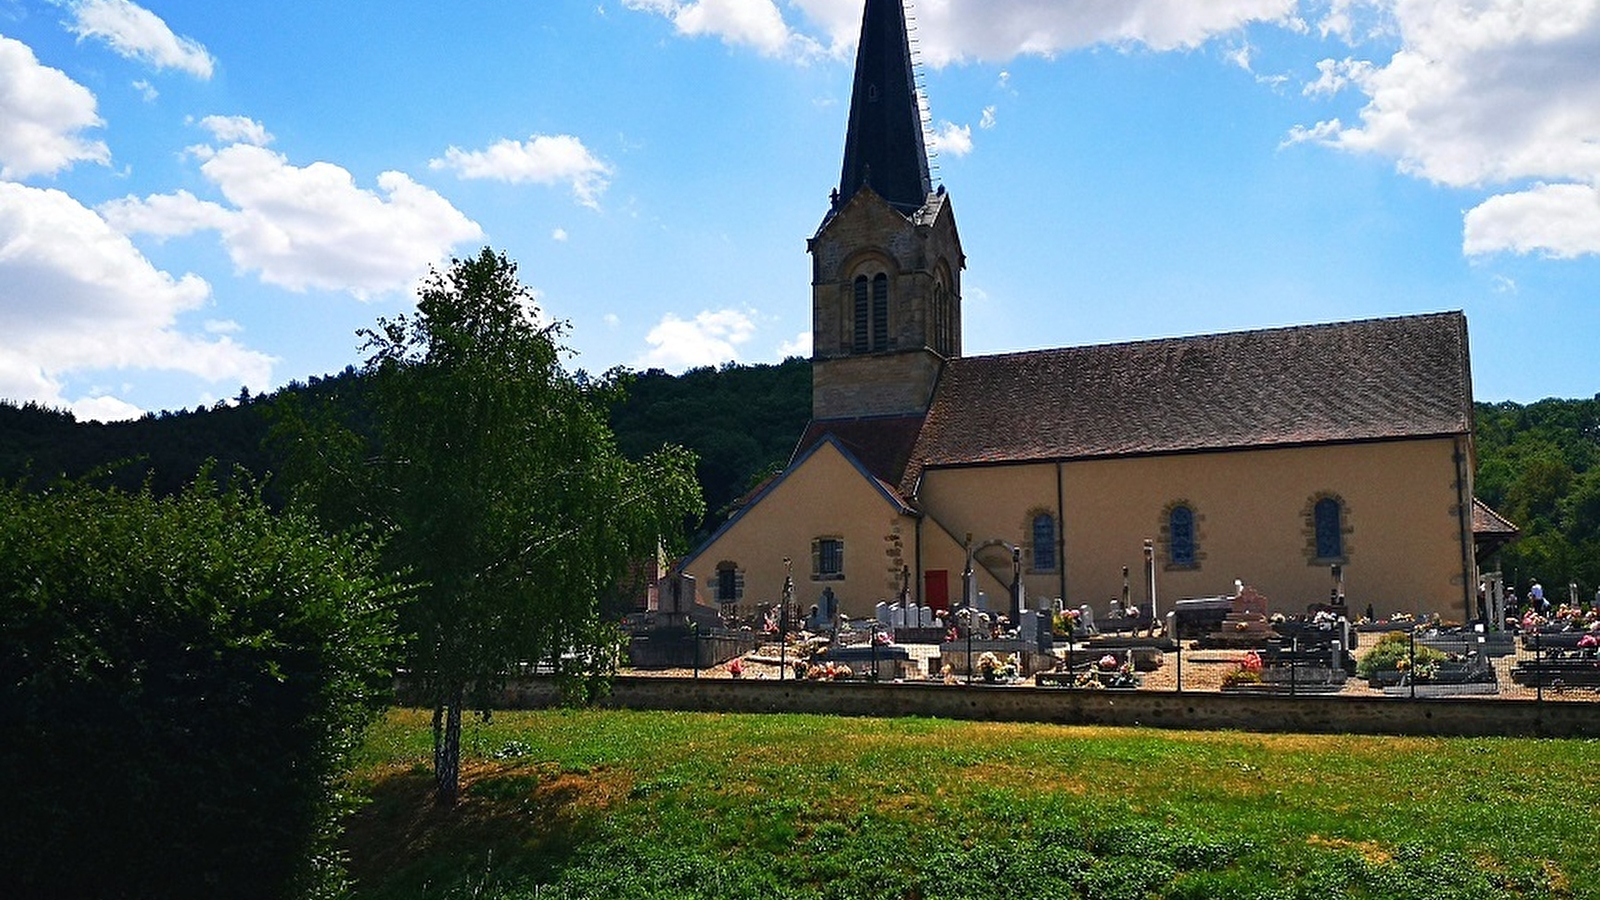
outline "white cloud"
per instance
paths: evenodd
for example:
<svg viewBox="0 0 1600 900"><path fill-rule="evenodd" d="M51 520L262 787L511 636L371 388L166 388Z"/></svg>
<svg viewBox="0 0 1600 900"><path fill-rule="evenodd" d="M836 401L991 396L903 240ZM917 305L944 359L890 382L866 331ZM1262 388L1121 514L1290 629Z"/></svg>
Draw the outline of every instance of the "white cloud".
<svg viewBox="0 0 1600 900"><path fill-rule="evenodd" d="M210 115L200 120L199 125L211 132L216 140L225 143L243 143L262 148L273 142L274 138L262 124L244 116L226 116Z"/></svg>
<svg viewBox="0 0 1600 900"><path fill-rule="evenodd" d="M1464 245L1471 254L1503 249L1563 256L1600 252L1600 234L1592 226L1593 211L1586 205L1600 181L1600 38L1600 0L1479 0L1471 4L1442 4L1418 0L1338 0L1332 11L1342 16L1361 5L1378 8L1399 40L1399 48L1387 62L1367 69L1336 64L1306 90L1314 94L1353 83L1369 98L1356 123L1326 122L1290 133L1290 141L1314 139L1340 149L1392 157L1402 172L1453 187L1510 187L1512 191L1489 200L1469 214ZM1332 33L1352 34L1354 27L1341 20L1328 27Z"/></svg>
<svg viewBox="0 0 1600 900"><path fill-rule="evenodd" d="M80 421L94 421L107 422L134 419L143 415L144 410L139 407L115 397L104 395L99 395L72 402L69 407L74 416Z"/></svg>
<svg viewBox="0 0 1600 900"><path fill-rule="evenodd" d="M716 36L726 44L751 46L766 56L784 56L802 59L814 57L823 51L815 41L791 29L772 0L694 0L690 3L679 0L622 0L625 8L657 14L670 19L679 33L688 36Z"/></svg>
<svg viewBox="0 0 1600 900"><path fill-rule="evenodd" d="M214 59L203 46L192 39L175 35L162 19L146 9L126 0L66 0L65 5L75 18L67 24L68 29L81 38L95 38L103 41L121 56L146 63L158 69L176 69L207 80L213 75Z"/></svg>
<svg viewBox="0 0 1600 900"><path fill-rule="evenodd" d="M242 270L258 272L262 281L297 291L312 288L347 291L360 298L409 288L428 266L445 258L456 244L482 237L482 229L435 192L421 186L403 173L391 171L378 175L378 193L358 187L347 170L324 161L297 168L276 152L248 144L234 144L209 154L200 170L219 189L229 206L199 199L186 191L113 201L100 208L108 221L123 231L167 237L208 229L219 231L233 261Z"/></svg>
<svg viewBox="0 0 1600 900"><path fill-rule="evenodd" d="M1256 22L1294 23L1298 0L1090 0L1072 3L1052 3L1041 0L990 0L960 3L943 0L916 5L918 47L924 60L936 67L963 60L1003 61L1020 55L1048 55L1100 44L1120 45L1141 44L1160 50L1195 47L1218 35L1232 32ZM858 39L862 12L861 0L789 0L827 39L810 38L789 25L774 0L623 0L624 7L665 16L685 35L715 34L729 44L752 46L764 54L806 60L824 53L846 54Z"/></svg>
<svg viewBox="0 0 1600 900"><path fill-rule="evenodd" d="M923 2L916 5L917 37L923 60L936 67L963 60L1004 61L1023 54L1047 56L1087 46L1142 44L1158 50L1193 48L1220 34L1232 33L1254 22L1291 23L1299 0L1084 0L1068 4L1036 0L986 0L982 2ZM861 10L860 0L794 0L808 16L826 30L836 45L853 45L859 34Z"/></svg>
<svg viewBox="0 0 1600 900"><path fill-rule="evenodd" d="M80 160L106 164L111 157L105 143L81 138L82 131L102 124L96 112L96 99L92 93L59 70L41 65L29 46L0 35L0 145L0 179L20 179L35 175L52 175Z"/></svg>
<svg viewBox="0 0 1600 900"><path fill-rule="evenodd" d="M176 278L153 267L124 235L115 231L100 217L63 192L0 182L0 285L0 334L0 396L57 406L85 404L82 408L95 416L138 414L137 408L101 394L73 402L64 396L67 377L73 373L114 369L139 369L184 372L214 382L245 383L260 389L269 385L272 359L224 337L209 338L183 332L177 324L178 314L205 306L210 297L210 286L193 274Z"/></svg>
<svg viewBox="0 0 1600 900"><path fill-rule="evenodd" d="M1463 249L1469 256L1505 251L1526 254L1535 253L1557 258L1569 258L1591 253L1600 253L1600 191L1591 185L1571 184L1541 184L1529 190L1492 197L1467 213L1465 219Z"/></svg>
<svg viewBox="0 0 1600 900"><path fill-rule="evenodd" d="M1321 122L1308 128L1300 125L1293 126L1280 144L1279 149L1295 144L1309 142L1326 142L1334 138L1339 134L1343 127L1341 122L1337 118Z"/></svg>
<svg viewBox="0 0 1600 900"><path fill-rule="evenodd" d="M515 183L534 183L548 185L567 183L580 203L591 208L597 207L599 194L606 189L612 169L588 150L577 137L569 135L533 135L527 143L504 139L481 151L464 151L451 145L443 158L430 160L429 167L435 170L451 170L463 179L486 179Z"/></svg>
<svg viewBox="0 0 1600 900"><path fill-rule="evenodd" d="M158 90L147 80L133 81L131 86L137 91L145 102L154 102L160 95Z"/></svg>
<svg viewBox="0 0 1600 900"><path fill-rule="evenodd" d="M634 365L640 369L657 368L673 371L740 360L737 346L747 342L755 332L755 324L748 313L736 310L702 311L691 321L686 321L669 312L645 337L651 348Z"/></svg>
<svg viewBox="0 0 1600 900"><path fill-rule="evenodd" d="M997 125L996 116L996 108L993 104L984 108L979 125L981 129L988 130L993 128Z"/></svg>
<svg viewBox="0 0 1600 900"><path fill-rule="evenodd" d="M1326 58L1318 63L1319 78L1315 81L1306 84L1301 92L1306 96L1332 96L1352 84L1360 86L1368 82L1377 68L1369 61L1347 58L1341 61Z"/></svg>
<svg viewBox="0 0 1600 900"><path fill-rule="evenodd" d="M931 134L931 149L941 155L946 154L956 157L963 157L969 154L973 148L970 126L958 126L946 120L939 129Z"/></svg>
<svg viewBox="0 0 1600 900"><path fill-rule="evenodd" d="M1252 63L1253 49L1249 43L1242 43L1224 54L1225 58L1239 68L1247 72L1253 72Z"/></svg>
<svg viewBox="0 0 1600 900"><path fill-rule="evenodd" d="M552 240L559 242L565 242L569 240L569 234L565 229L558 227L552 230L551 236Z"/></svg>
<svg viewBox="0 0 1600 900"><path fill-rule="evenodd" d="M813 348L813 333L809 330L796 335L793 339L780 343L777 353L779 361L794 357L810 358Z"/></svg>

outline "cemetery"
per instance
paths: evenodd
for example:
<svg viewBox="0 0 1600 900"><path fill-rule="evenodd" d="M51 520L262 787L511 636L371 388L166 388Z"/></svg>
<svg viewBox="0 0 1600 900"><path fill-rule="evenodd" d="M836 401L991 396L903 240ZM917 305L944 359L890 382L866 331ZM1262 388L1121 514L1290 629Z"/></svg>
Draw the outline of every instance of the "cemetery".
<svg viewBox="0 0 1600 900"><path fill-rule="evenodd" d="M1593 613L1562 610L1541 621L1456 624L1394 612L1379 620L1369 613L1352 622L1340 593L1293 612L1240 581L1228 595L1176 599L1163 617L1154 603L1132 604L1126 592L1101 606L1007 597L997 604L978 591L970 604L944 610L912 602L909 591L875 604L871 617L845 617L831 589L823 588L810 603L795 602L793 583L785 585L782 602L747 606L699 603L691 576L662 581L654 608L629 617L628 670L635 674L806 683L957 686L1050 692L1214 692L1233 695L1350 696L1411 700L1487 697L1572 700L1600 698L1600 628Z"/></svg>

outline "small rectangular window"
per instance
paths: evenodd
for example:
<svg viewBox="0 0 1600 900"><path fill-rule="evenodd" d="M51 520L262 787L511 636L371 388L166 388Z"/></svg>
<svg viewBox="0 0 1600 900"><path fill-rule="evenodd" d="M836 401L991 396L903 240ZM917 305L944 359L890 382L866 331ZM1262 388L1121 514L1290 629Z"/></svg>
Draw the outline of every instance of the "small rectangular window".
<svg viewBox="0 0 1600 900"><path fill-rule="evenodd" d="M732 603L742 601L743 591L743 573L733 563L724 563L717 568L716 598L720 603Z"/></svg>
<svg viewBox="0 0 1600 900"><path fill-rule="evenodd" d="M839 580L844 578L844 552L842 538L818 538L813 543L813 580Z"/></svg>

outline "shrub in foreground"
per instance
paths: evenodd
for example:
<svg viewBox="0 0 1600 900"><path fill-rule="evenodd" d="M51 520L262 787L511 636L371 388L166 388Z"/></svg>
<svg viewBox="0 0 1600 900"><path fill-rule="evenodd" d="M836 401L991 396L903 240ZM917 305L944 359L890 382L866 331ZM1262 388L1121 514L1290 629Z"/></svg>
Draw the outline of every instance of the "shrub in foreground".
<svg viewBox="0 0 1600 900"><path fill-rule="evenodd" d="M335 785L383 693L393 631L390 601L399 589L376 573L371 553L354 539L328 537L302 518L272 515L252 488L219 492L205 480L168 500L69 483L39 496L0 488L0 790L9 812L0 818L0 863L10 897L186 898L191 897L276 898L316 896L336 890L341 872L331 848L342 806Z"/></svg>

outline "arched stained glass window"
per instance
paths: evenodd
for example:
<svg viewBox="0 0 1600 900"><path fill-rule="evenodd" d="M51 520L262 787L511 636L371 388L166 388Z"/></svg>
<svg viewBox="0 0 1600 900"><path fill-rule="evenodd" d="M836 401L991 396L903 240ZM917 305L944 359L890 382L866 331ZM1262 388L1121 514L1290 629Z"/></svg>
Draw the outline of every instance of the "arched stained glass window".
<svg viewBox="0 0 1600 900"><path fill-rule="evenodd" d="M1169 515L1169 535L1168 548L1170 565L1179 566L1192 566L1196 563L1195 513L1189 506L1179 505L1173 508Z"/></svg>
<svg viewBox="0 0 1600 900"><path fill-rule="evenodd" d="M1056 567L1056 531L1054 518L1048 514L1039 514L1032 519L1032 566L1035 571L1053 571Z"/></svg>
<svg viewBox="0 0 1600 900"><path fill-rule="evenodd" d="M1336 498L1326 497L1315 502L1313 513L1314 517L1315 551L1318 560L1339 559L1343 557L1343 526L1342 505Z"/></svg>

